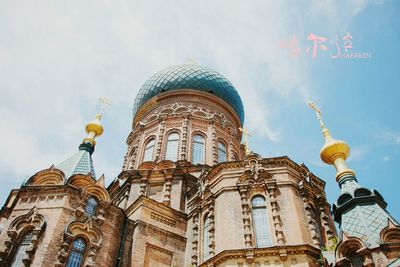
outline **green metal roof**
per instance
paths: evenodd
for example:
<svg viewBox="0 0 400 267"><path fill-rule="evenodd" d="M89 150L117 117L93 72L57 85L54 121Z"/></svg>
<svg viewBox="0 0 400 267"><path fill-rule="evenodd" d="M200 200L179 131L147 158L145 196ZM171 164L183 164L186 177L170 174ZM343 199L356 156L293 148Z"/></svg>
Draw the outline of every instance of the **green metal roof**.
<svg viewBox="0 0 400 267"><path fill-rule="evenodd" d="M336 202L333 206L335 221L339 222L341 232L345 232L349 236L359 237L367 247L373 247L377 246L381 243L380 234L383 229L388 226L388 220L390 220L397 224L393 217L386 211L386 203L380 194L375 190L370 190L359 185L355 176L347 176L340 180L339 184L341 188L341 194Z"/></svg>
<svg viewBox="0 0 400 267"><path fill-rule="evenodd" d="M342 219L341 230L346 232L347 235L357 237L364 241L368 247L372 247L376 246L381 243L380 238L380 233L388 224L389 214L376 204L368 205L360 205L356 206L352 209L346 212L342 215Z"/></svg>
<svg viewBox="0 0 400 267"><path fill-rule="evenodd" d="M191 89L211 93L223 100L233 108L240 119L242 126L244 121L244 109L242 101L235 87L223 76L219 73L215 71L205 67L193 64L173 66L163 70L153 75L141 88L135 99L133 107L133 117L141 106L153 97L163 92L182 89Z"/></svg>
<svg viewBox="0 0 400 267"><path fill-rule="evenodd" d="M96 179L93 163L90 152L87 151L82 149L77 152L69 158L57 165L56 168L61 170L63 171L65 175L65 179L67 179L73 175L76 174L81 174L86 175L90 173L93 179Z"/></svg>

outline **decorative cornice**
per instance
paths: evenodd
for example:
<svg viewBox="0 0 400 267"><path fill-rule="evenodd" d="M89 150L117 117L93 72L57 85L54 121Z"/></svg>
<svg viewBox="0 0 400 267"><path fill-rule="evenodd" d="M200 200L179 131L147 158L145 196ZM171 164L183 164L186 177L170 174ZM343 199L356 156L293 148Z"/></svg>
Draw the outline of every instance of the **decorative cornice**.
<svg viewBox="0 0 400 267"><path fill-rule="evenodd" d="M288 167L294 170L301 175L305 175L308 173L313 182L323 188L325 187L325 182L313 174L309 173L308 169L300 165L293 161L287 156L281 156L283 157L266 158L262 158L257 162L262 165L266 170L272 173L271 169L281 167ZM245 160L238 161L226 162L220 163L212 167L212 168L207 174L204 178L205 182L206 180L210 181L219 174L222 170L226 171L227 169L240 168L245 168L247 164Z"/></svg>
<svg viewBox="0 0 400 267"><path fill-rule="evenodd" d="M204 267L216 265L220 264L230 259L248 259L250 254L254 258L266 256L280 256L284 254L291 255L309 255L317 260L320 256L321 250L317 248L310 245L286 245L284 246L278 246L263 248L244 249L230 250L225 250L219 253L215 257L211 258L199 265L199 267Z"/></svg>
<svg viewBox="0 0 400 267"><path fill-rule="evenodd" d="M185 220L186 222L187 217L186 213L181 212L163 204L157 201L147 197L143 195L140 195L125 211L127 215L128 216L141 207L144 206L152 210L156 211L160 214L163 214L167 216L167 214L172 214L181 220Z"/></svg>
<svg viewBox="0 0 400 267"><path fill-rule="evenodd" d="M136 227L146 227L151 229L156 232L162 233L163 234L174 238L183 242L186 242L187 238L185 236L177 234L172 232L153 225L141 220L137 220L134 222Z"/></svg>
<svg viewBox="0 0 400 267"><path fill-rule="evenodd" d="M144 105L140 107L135 116L132 124L134 128L137 123L147 114L154 111L158 106L159 108L161 102L169 98L171 99L178 97L190 96L191 101L196 98L201 98L214 104L217 106L222 107L229 112L229 115L237 125L241 125L240 119L232 107L220 98L208 93L198 91L191 89L183 89L176 91L170 91L163 93L157 95L147 101Z"/></svg>

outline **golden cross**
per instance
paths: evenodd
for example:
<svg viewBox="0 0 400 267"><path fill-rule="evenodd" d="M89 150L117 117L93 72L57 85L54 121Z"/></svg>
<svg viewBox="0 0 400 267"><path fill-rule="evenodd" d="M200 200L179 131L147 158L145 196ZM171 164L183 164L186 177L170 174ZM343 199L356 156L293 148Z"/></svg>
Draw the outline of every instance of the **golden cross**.
<svg viewBox="0 0 400 267"><path fill-rule="evenodd" d="M313 101L309 101L311 102L308 102L308 106L315 111L317 118L320 123L321 128L324 136L326 139L329 138L331 138L329 131L326 127L324 123L322 118L322 114L320 110L317 106Z"/></svg>
<svg viewBox="0 0 400 267"><path fill-rule="evenodd" d="M325 127L324 121L322 119L322 115L321 111L313 101L311 101L307 103L310 108L314 110L316 115L317 115L318 120L321 125L321 128L324 129Z"/></svg>
<svg viewBox="0 0 400 267"><path fill-rule="evenodd" d="M248 147L248 136L250 137L253 135L245 128L239 128L241 127L237 128L243 133L244 140L244 144L246 152L246 155L251 153L249 152L251 152Z"/></svg>
<svg viewBox="0 0 400 267"><path fill-rule="evenodd" d="M101 116L106 106L112 105L111 104L111 103L109 99L105 97L101 97L100 99L99 97L100 105L100 109L98 113Z"/></svg>

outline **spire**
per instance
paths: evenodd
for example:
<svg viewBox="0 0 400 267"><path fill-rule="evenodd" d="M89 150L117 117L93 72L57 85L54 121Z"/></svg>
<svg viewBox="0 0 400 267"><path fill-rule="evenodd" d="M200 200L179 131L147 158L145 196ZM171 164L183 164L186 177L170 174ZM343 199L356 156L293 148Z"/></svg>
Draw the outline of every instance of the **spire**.
<svg viewBox="0 0 400 267"><path fill-rule="evenodd" d="M315 111L316 115L321 127L323 135L325 139L325 143L320 152L321 159L326 163L335 166L337 172L336 175L336 181L339 182L343 177L350 176L354 177L355 175L354 171L349 169L346 163L346 159L347 159L350 153L350 149L349 145L345 142L341 140L336 140L331 136L330 132L323 121L321 112L313 101L307 104Z"/></svg>
<svg viewBox="0 0 400 267"><path fill-rule="evenodd" d="M102 117L102 114L106 105L110 105L110 101L105 97L99 99L101 103L101 107L94 120L88 123L85 128L88 135L84 138L82 142L79 146L79 151L56 166L59 169L63 171L66 179L75 174L83 174L85 175L90 174L93 179L96 179L93 163L91 156L94 151L94 147L96 143L95 138L102 135L103 131L103 127L100 121Z"/></svg>
<svg viewBox="0 0 400 267"><path fill-rule="evenodd" d="M103 127L100 121L101 121L102 115L103 112L105 107L111 104L109 100L105 97L101 98L99 98L100 103L101 101L101 106L99 111L96 115L95 120L91 121L86 125L85 129L88 135L87 137L83 139L83 145L84 143L88 143L94 146L96 145L95 139L97 136L101 136L103 132Z"/></svg>
<svg viewBox="0 0 400 267"><path fill-rule="evenodd" d="M334 139L325 125L322 119L321 112L313 102L307 103L315 112L320 123L323 135L325 139L325 143L320 152L321 158L325 163L336 166L336 179L339 184L341 193L333 207L334 220L340 224L340 237L343 242L350 237L356 237L362 240L367 247L374 247L381 243L380 235L381 231L388 225L388 219L395 221L386 210L386 203L381 195L375 190L370 190L359 185L354 172L348 168L345 161L349 155L350 151L349 145L343 141Z"/></svg>

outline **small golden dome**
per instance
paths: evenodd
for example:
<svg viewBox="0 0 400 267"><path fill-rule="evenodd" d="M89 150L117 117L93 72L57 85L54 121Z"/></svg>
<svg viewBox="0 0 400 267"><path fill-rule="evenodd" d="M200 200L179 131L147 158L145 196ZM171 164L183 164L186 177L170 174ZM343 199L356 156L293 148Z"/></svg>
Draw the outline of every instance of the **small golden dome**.
<svg viewBox="0 0 400 267"><path fill-rule="evenodd" d="M102 135L103 131L103 127L100 121L102 115L98 114L96 115L96 119L88 123L85 128L87 133L90 134L92 131L95 135L95 137Z"/></svg>
<svg viewBox="0 0 400 267"><path fill-rule="evenodd" d="M326 141L320 152L321 159L326 163L331 165L335 165L334 164L335 159L339 158L343 158L343 160L346 160L350 153L350 149L349 145L345 142L341 140L329 139L331 140L326 140Z"/></svg>

